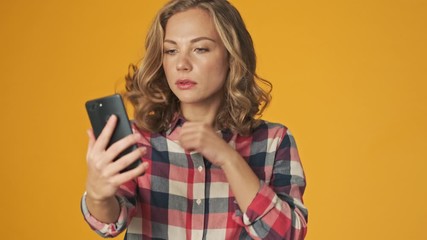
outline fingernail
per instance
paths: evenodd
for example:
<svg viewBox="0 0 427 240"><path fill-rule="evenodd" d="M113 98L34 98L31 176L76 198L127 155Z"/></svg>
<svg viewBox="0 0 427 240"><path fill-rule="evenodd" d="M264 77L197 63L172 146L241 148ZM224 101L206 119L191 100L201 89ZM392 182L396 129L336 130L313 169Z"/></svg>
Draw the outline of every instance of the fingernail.
<svg viewBox="0 0 427 240"><path fill-rule="evenodd" d="M142 162L142 165L146 170L149 166L148 162Z"/></svg>
<svg viewBox="0 0 427 240"><path fill-rule="evenodd" d="M108 116L108 120L110 120L115 118L117 117L113 114L112 114Z"/></svg>

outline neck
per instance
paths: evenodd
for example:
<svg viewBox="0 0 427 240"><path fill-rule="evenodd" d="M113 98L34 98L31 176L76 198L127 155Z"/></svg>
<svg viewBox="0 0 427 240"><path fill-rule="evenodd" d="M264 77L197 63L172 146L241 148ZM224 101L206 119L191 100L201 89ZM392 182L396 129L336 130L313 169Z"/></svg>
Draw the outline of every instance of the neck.
<svg viewBox="0 0 427 240"><path fill-rule="evenodd" d="M204 105L190 104L181 104L181 109L182 113L186 120L196 122L202 122L210 124L212 126L214 126L215 120L220 104L220 101L219 103L212 104L208 106Z"/></svg>

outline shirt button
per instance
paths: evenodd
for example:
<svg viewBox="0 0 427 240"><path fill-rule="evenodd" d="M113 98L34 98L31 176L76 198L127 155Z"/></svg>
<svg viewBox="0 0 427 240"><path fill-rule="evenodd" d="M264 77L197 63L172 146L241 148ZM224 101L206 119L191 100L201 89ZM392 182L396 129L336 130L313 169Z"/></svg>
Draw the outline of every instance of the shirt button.
<svg viewBox="0 0 427 240"><path fill-rule="evenodd" d="M198 169L199 172L202 172L203 168L202 166L199 166Z"/></svg>
<svg viewBox="0 0 427 240"><path fill-rule="evenodd" d="M196 201L197 205L200 205L201 203L201 199L197 199Z"/></svg>

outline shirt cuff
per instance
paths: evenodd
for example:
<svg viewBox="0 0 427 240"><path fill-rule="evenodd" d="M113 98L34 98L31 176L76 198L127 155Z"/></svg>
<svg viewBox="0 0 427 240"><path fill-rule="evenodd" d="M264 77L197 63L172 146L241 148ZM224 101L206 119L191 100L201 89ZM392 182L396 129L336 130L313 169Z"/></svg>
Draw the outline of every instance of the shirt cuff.
<svg viewBox="0 0 427 240"><path fill-rule="evenodd" d="M128 214L126 204L126 200L124 197L115 195L118 200L120 207L120 214L118 219L116 223L104 223L100 221L91 215L87 207L86 201L86 197L87 193L85 192L83 195L81 202L81 210L84 217L86 221L93 230L98 234L104 237L112 237L116 236L122 232L126 227L126 222Z"/></svg>
<svg viewBox="0 0 427 240"><path fill-rule="evenodd" d="M261 186L258 192L248 207L246 212L242 213L239 207L237 205L236 211L233 217L238 224L242 226L247 226L251 225L258 220L262 218L275 207L279 200L275 192L270 189L263 181L260 180Z"/></svg>

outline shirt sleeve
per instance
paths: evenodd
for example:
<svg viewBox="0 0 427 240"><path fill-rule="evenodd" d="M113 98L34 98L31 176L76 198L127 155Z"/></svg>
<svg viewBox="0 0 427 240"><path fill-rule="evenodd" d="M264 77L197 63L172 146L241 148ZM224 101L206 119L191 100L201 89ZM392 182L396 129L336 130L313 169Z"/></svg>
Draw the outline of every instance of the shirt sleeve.
<svg viewBox="0 0 427 240"><path fill-rule="evenodd" d="M86 193L84 193L81 202L81 209L84 219L95 232L102 237L107 238L114 237L118 235L126 229L135 213L136 210L135 205L135 198L136 198L134 190L129 191L130 189L134 189L136 183L133 181L131 181L121 186L116 197L118 200L120 207L120 213L117 222L113 223L104 223L98 220L93 216L90 213L87 207L86 200Z"/></svg>
<svg viewBox="0 0 427 240"><path fill-rule="evenodd" d="M246 228L246 230L251 237L255 239L276 239L297 240L304 239L307 229L308 212L303 203L302 197L305 189L306 184L305 177L295 142L290 132L286 130L277 150L274 161L272 178L269 183L262 181L260 189L245 213L236 212L235 218L238 223Z"/></svg>

